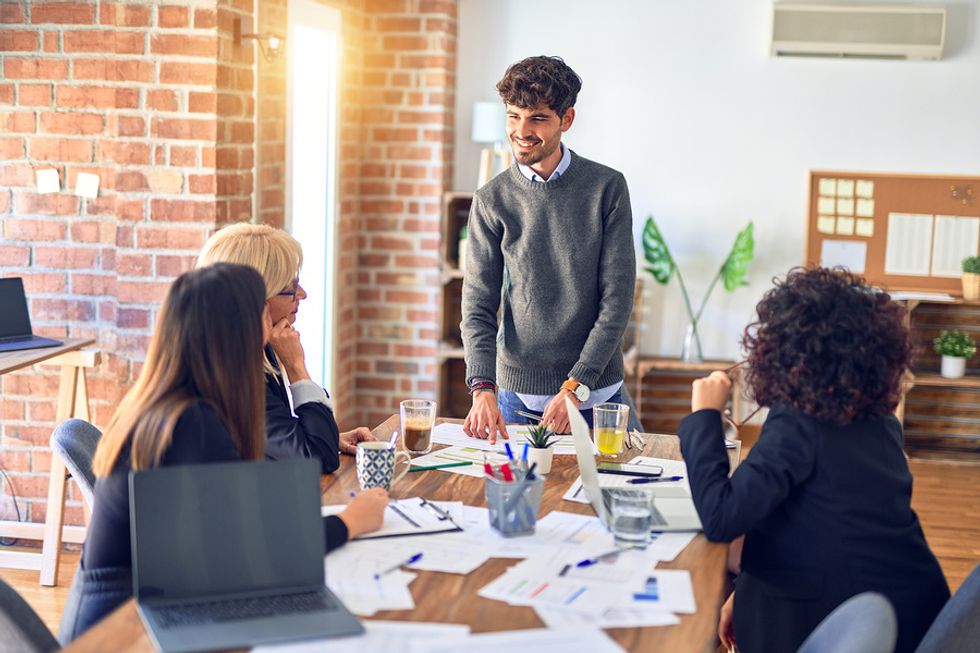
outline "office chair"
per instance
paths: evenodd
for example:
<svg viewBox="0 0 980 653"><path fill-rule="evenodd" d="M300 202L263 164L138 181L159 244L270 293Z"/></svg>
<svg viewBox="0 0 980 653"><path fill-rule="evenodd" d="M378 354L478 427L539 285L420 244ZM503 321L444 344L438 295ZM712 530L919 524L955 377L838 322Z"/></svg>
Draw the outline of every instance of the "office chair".
<svg viewBox="0 0 980 653"><path fill-rule="evenodd" d="M5 653L47 653L60 650L60 645L36 613L12 587L0 578L0 652Z"/></svg>
<svg viewBox="0 0 980 653"><path fill-rule="evenodd" d="M67 469L78 485L90 510L93 505L95 478L92 469L92 461L101 435L101 431L86 421L79 419L69 419L58 425L53 432L50 441L50 446L63 460Z"/></svg>
<svg viewBox="0 0 980 653"><path fill-rule="evenodd" d="M932 624L917 649L915 653L966 653L977 650L980 640L980 564L978 564L953 596L949 599Z"/></svg>
<svg viewBox="0 0 980 653"><path fill-rule="evenodd" d="M895 612L889 601L883 595L873 592L866 592L850 598L835 609L816 627L799 648L798 653L893 653L897 636L897 621Z"/></svg>

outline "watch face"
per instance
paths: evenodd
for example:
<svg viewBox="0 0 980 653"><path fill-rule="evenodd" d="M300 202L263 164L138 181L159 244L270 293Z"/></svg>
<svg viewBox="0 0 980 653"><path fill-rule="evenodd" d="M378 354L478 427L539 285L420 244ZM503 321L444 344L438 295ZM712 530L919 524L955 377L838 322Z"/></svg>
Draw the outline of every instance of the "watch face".
<svg viewBox="0 0 980 653"><path fill-rule="evenodd" d="M588 400L590 393L590 391L588 387L580 384L575 390L574 392L576 396L580 402L584 402Z"/></svg>

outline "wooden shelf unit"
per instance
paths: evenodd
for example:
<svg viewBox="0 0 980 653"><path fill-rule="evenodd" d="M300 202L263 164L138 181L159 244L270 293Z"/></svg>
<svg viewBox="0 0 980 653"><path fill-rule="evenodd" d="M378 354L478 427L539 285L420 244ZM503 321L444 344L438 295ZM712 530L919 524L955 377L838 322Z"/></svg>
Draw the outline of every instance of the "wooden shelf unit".
<svg viewBox="0 0 980 653"><path fill-rule="evenodd" d="M932 342L942 329L958 329L968 332L976 340L980 340L980 302L960 300L952 302L913 300L908 302L908 319L916 352L911 376L907 379L903 400L898 413L903 419L906 451L912 456L970 461L980 461L980 356L968 361L966 376L957 380L939 376L940 356L934 352Z"/></svg>
<svg viewBox="0 0 980 653"><path fill-rule="evenodd" d="M453 418L465 418L471 404L465 381L465 366L460 328L463 273L459 265L459 232L467 223L473 192L449 192L444 195L440 231L440 286L439 309L440 340L438 354L438 378L437 393L438 411L441 416Z"/></svg>

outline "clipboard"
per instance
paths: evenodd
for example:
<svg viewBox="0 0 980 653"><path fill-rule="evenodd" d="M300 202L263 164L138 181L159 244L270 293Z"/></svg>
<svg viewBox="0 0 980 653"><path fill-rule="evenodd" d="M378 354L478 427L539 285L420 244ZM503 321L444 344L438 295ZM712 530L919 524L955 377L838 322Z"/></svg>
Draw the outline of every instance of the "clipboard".
<svg viewBox="0 0 980 653"><path fill-rule="evenodd" d="M353 538L354 541L458 532L463 530L447 511L436 504L421 497L391 500L386 508L382 525L378 530ZM322 516L334 515L342 511L345 505L322 506Z"/></svg>

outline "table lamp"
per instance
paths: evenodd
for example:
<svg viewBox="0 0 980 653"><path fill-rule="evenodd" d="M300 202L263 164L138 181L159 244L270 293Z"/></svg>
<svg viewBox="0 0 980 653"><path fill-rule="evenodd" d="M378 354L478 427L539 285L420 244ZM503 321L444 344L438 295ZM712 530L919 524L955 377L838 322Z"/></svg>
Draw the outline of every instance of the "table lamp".
<svg viewBox="0 0 980 653"><path fill-rule="evenodd" d="M480 164L477 187L481 187L499 172L509 167L512 162L512 153L506 143L505 123L506 117L504 105L499 101L493 102L475 102L473 107L472 130L472 139L474 143L493 144L481 150Z"/></svg>

